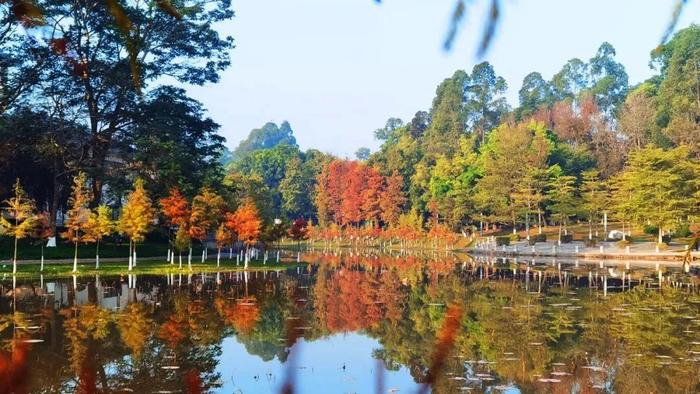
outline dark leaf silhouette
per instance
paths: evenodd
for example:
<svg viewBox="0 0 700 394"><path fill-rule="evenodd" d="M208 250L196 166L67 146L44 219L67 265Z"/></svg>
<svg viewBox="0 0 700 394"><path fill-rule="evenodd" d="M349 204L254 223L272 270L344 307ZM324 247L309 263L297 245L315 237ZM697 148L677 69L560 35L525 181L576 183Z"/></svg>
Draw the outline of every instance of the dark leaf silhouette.
<svg viewBox="0 0 700 394"><path fill-rule="evenodd" d="M672 34L679 20L681 15L684 8L687 4L689 0L676 0L673 10L671 18L667 27L663 35L661 40L661 44L665 44Z"/></svg>

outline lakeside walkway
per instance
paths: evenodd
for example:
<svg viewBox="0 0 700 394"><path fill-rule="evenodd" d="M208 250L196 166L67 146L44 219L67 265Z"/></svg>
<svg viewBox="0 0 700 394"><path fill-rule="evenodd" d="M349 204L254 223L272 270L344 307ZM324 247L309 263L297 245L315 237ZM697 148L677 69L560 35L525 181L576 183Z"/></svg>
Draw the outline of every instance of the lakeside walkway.
<svg viewBox="0 0 700 394"><path fill-rule="evenodd" d="M543 242L530 246L526 240L514 242L507 246L496 246L495 239L491 237L476 243L474 247L468 249L469 253L480 254L493 254L503 256L518 256L571 257L585 259L598 259L659 260L682 261L686 253L686 244L670 244L667 250L657 250L655 243L648 242L631 244L627 247L622 248L618 246L616 242L598 242L597 246L589 247L582 241L575 241L558 245L556 241ZM700 259L700 252L695 251L691 253L693 260Z"/></svg>

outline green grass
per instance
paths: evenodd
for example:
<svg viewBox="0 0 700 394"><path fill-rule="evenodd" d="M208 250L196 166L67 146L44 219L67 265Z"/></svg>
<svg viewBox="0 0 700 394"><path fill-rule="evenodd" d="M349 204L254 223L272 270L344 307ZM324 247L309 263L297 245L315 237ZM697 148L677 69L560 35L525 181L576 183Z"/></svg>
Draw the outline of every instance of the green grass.
<svg viewBox="0 0 700 394"><path fill-rule="evenodd" d="M34 243L30 240L20 240L18 246L18 260L38 260L41 256L41 248L40 244ZM68 243L58 242L55 248L44 248L45 259L72 259L74 255L74 245ZM100 258L127 258L129 253L128 250L129 246L128 243L123 244L103 243L100 246ZM165 258L168 248L168 244L164 243L144 243L137 245L137 253L139 257L155 257L162 256ZM0 240L0 260L11 261L14 247L12 239L3 236ZM80 244L78 248L78 258L95 258L96 247L94 243L89 244ZM199 245L193 245L193 256L200 256L203 248Z"/></svg>
<svg viewBox="0 0 700 394"><path fill-rule="evenodd" d="M216 267L216 259L209 259L203 263L198 259L192 263L192 272L188 268L187 263L183 259L183 269L179 271L177 262L172 265L164 261L139 261L132 271L128 271L128 266L127 262L119 263L101 263L99 269L95 269L94 263L79 263L77 276L92 276L96 274L110 276L133 274L152 275L163 275L173 273L227 272L244 270L243 263L237 266L234 260L222 259L220 267ZM18 264L17 277L35 277L42 273L46 278L57 277L64 277L73 275L72 264L45 264L44 271L40 272L40 264ZM260 270L274 270L300 266L304 263L289 262L277 263L273 260L264 265L262 260L249 262L249 269ZM12 275L12 263L0 265L0 276L7 276Z"/></svg>

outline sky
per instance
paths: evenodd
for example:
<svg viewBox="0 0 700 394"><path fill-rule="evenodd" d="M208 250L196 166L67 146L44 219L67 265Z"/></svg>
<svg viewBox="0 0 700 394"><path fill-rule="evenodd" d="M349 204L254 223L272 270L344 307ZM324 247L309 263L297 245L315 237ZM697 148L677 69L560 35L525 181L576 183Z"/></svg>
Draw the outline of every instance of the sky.
<svg viewBox="0 0 700 394"><path fill-rule="evenodd" d="M591 59L601 42L608 41L617 49L617 59L625 65L632 85L654 74L649 67L649 52L657 46L670 18L674 0L505 0L500 25L490 50L482 60L476 54L485 18L485 0L472 0L463 26L451 51L443 52L442 46L455 0L384 0L379 4L372 0L233 0L234 18L216 27L221 34L234 36L236 46L231 52L232 63L217 84L188 87L188 91L209 110L208 115L221 125L221 134L227 138L227 146L232 150L251 130L269 122L289 121L302 150L314 148L343 157L352 157L359 147L366 146L374 151L378 146L372 131L383 126L389 117L398 117L408 122L417 111L429 109L438 84L459 69L468 71L481 60L489 61L509 85L508 102L517 106L517 92L525 75L536 70L548 80L570 58ZM700 0L690 0L677 28L700 22Z"/></svg>

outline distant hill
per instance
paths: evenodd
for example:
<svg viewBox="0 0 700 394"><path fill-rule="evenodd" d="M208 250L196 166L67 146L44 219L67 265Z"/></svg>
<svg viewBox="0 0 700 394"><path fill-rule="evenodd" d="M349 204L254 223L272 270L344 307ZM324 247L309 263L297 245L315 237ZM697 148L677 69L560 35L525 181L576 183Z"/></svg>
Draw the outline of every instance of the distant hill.
<svg viewBox="0 0 700 394"><path fill-rule="evenodd" d="M262 128L251 130L247 138L242 141L233 151L228 162L235 162L239 161L254 151L265 149L269 149L281 144L286 144L298 148L298 146L289 122L283 121L279 127L273 122L266 123Z"/></svg>

